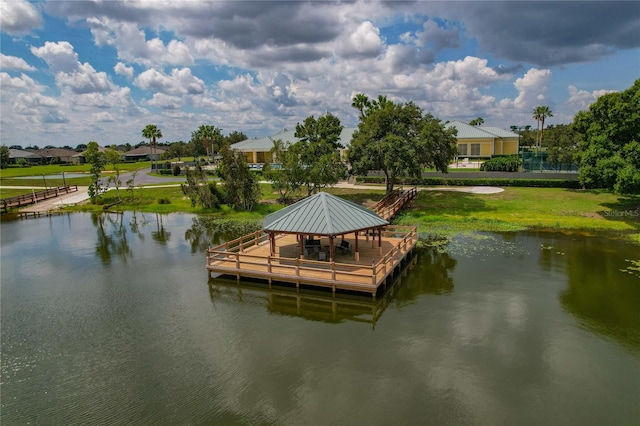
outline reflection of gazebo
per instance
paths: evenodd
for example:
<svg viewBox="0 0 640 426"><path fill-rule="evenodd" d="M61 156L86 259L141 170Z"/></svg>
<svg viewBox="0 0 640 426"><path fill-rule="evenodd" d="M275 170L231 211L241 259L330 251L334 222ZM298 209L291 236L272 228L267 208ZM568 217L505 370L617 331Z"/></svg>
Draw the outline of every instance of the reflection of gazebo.
<svg viewBox="0 0 640 426"><path fill-rule="evenodd" d="M302 258L316 252L319 256L327 255L332 262L335 257L335 250L351 251L351 247L343 242L345 234L353 233L355 237L354 250L355 261L359 260L359 243L358 236L360 232L366 231L378 237L378 246L381 247L381 228L390 224L370 210L351 202L324 192L320 192L267 216L263 223L263 231L269 235L270 247L270 252L273 257L276 253L276 234L296 234L299 247L299 254ZM328 247L320 247L320 241L314 237L328 237L329 241ZM336 247L335 242L335 237L341 237L342 244Z"/></svg>

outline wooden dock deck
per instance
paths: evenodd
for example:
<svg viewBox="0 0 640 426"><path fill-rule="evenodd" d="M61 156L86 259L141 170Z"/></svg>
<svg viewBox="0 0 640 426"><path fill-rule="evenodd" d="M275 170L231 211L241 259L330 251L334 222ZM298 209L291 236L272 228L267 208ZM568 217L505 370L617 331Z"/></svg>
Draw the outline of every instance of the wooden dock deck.
<svg viewBox="0 0 640 426"><path fill-rule="evenodd" d="M298 288L302 285L330 288L334 293L337 289L368 293L375 297L379 287L384 284L400 267L417 243L418 236L416 227L387 226L381 232L380 239L371 237L365 232L358 235L359 251L350 253L338 253L333 261L302 259L299 252L299 244L296 235L284 234L276 237L276 255L272 257L268 234L259 231L207 250L206 265L210 275L214 273L234 276L238 279L245 277L281 282L295 283ZM321 238L320 246L328 250L329 238ZM355 235L343 238L355 247Z"/></svg>

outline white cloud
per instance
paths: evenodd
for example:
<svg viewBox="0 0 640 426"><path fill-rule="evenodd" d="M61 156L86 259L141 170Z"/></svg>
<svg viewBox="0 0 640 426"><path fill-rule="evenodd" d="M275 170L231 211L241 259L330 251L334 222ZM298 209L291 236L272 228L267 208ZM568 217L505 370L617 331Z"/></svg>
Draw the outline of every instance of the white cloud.
<svg viewBox="0 0 640 426"><path fill-rule="evenodd" d="M5 0L0 3L0 27L1 31L11 35L18 36L28 34L33 30L42 27L42 18L39 11L35 5L25 0L13 0L9 1Z"/></svg>
<svg viewBox="0 0 640 426"><path fill-rule="evenodd" d="M4 70L19 71L34 71L37 69L30 65L23 59L18 57L5 55L0 53L0 69Z"/></svg>
<svg viewBox="0 0 640 426"><path fill-rule="evenodd" d="M96 45L114 47L117 51L119 58L125 61L139 63L150 67L157 65L194 65L194 60L186 44L175 39L166 44L159 38L146 39L146 33L138 27L136 23L130 22L119 22L108 18L100 19L93 17L86 20L91 29Z"/></svg>
<svg viewBox="0 0 640 426"><path fill-rule="evenodd" d="M541 69L532 68L522 77L517 79L514 83L514 87L518 90L519 94L513 101L513 106L519 110L531 110L537 106L547 104L549 101L547 97L548 86L551 80L552 74L549 69Z"/></svg>
<svg viewBox="0 0 640 426"><path fill-rule="evenodd" d="M124 64L125 63L119 62L113 68L115 73L127 77L128 79L132 79L134 74L134 70L133 67L129 67Z"/></svg>
<svg viewBox="0 0 640 426"><path fill-rule="evenodd" d="M170 76L154 69L149 69L140 74L132 83L144 90L158 91L170 95L180 95L191 94L191 95L203 93L205 89L205 85L204 81L192 75L190 68L184 68L180 69L173 69Z"/></svg>
<svg viewBox="0 0 640 426"><path fill-rule="evenodd" d="M381 53L383 46L383 42L380 36L380 30L369 21L364 21L357 28L346 37L343 42L337 45L337 52L342 56L374 57Z"/></svg>
<svg viewBox="0 0 640 426"><path fill-rule="evenodd" d="M77 70L79 65L78 56L75 52L73 47L68 41L54 42L46 41L43 47L31 47L31 53L36 56L44 60L52 71L57 72L71 73Z"/></svg>
<svg viewBox="0 0 640 426"><path fill-rule="evenodd" d="M602 89L589 92L585 90L579 90L575 85L571 85L568 87L569 99L565 102L570 106L578 110L583 110L587 109L589 105L596 101L599 97L606 94L616 92L612 90L606 90Z"/></svg>
<svg viewBox="0 0 640 426"><path fill-rule="evenodd" d="M183 106L183 102L181 97L176 96L172 96L161 93L157 93L153 95L152 99L146 102L147 105L158 107L167 110L178 110Z"/></svg>

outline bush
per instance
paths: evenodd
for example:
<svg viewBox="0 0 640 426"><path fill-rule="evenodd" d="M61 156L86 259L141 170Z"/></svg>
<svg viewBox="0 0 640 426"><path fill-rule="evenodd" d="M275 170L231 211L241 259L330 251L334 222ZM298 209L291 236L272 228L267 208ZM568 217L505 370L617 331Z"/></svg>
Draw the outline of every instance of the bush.
<svg viewBox="0 0 640 426"><path fill-rule="evenodd" d="M172 170L164 169L157 169L159 170L155 170L161 175L173 175L173 171Z"/></svg>
<svg viewBox="0 0 640 426"><path fill-rule="evenodd" d="M419 180L415 179L409 179L405 181L405 185L436 185L459 186L502 186L525 187L565 188L570 188L574 189L581 188L580 182L576 180L552 179L535 179L515 178L511 179L501 178L424 178ZM357 183L374 184L384 184L384 176L357 176Z"/></svg>
<svg viewBox="0 0 640 426"><path fill-rule="evenodd" d="M159 198L158 200L158 204L171 204L171 200L168 198Z"/></svg>
<svg viewBox="0 0 640 426"><path fill-rule="evenodd" d="M510 155L506 156L495 156L483 162L480 168L480 171L487 171L510 172L517 172L521 166L522 162L520 157L516 155Z"/></svg>
<svg viewBox="0 0 640 426"><path fill-rule="evenodd" d="M181 173L181 169L179 165L177 163L173 168L173 176L179 176Z"/></svg>

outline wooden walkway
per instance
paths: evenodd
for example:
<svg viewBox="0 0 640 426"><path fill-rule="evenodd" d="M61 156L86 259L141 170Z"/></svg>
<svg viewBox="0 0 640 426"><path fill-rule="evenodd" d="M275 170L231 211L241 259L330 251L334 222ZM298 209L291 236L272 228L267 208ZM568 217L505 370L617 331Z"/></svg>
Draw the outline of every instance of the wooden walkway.
<svg viewBox="0 0 640 426"><path fill-rule="evenodd" d="M18 196L1 199L0 202L2 210L6 213L11 208L17 208L34 204L40 201L42 201L79 191L77 185L68 185L48 189Z"/></svg>
<svg viewBox="0 0 640 426"><path fill-rule="evenodd" d="M359 234L359 252L346 254L338 253L333 261L312 260L299 258L299 245L296 235L284 234L276 237L276 256L270 256L270 246L268 234L259 231L207 250L206 265L210 275L214 273L239 277L246 277L272 281L295 283L296 287L303 285L330 288L334 293L337 289L368 293L375 297L379 287L387 282L400 267L417 243L418 236L416 227L387 226L382 232L380 248L378 244L378 238L371 237L366 233ZM329 238L321 238L321 246L328 250ZM344 236L353 248L355 245L355 234L350 237Z"/></svg>
<svg viewBox="0 0 640 426"><path fill-rule="evenodd" d="M374 210L379 216L388 221L390 221L397 213L401 209L417 197L417 188L414 187L408 190L396 189L387 194L374 206Z"/></svg>

